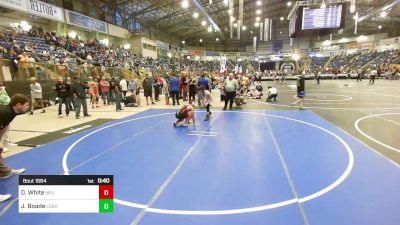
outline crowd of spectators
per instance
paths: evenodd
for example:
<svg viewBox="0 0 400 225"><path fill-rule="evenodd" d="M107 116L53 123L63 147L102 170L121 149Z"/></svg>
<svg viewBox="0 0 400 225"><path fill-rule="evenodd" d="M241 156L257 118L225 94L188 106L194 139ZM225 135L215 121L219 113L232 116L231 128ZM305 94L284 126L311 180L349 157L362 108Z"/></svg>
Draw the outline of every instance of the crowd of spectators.
<svg viewBox="0 0 400 225"><path fill-rule="evenodd" d="M352 62L352 66L357 67L361 67L365 65L372 60L380 55L382 53L376 52L378 51L374 51L372 52L364 53L356 56L353 60Z"/></svg>
<svg viewBox="0 0 400 225"><path fill-rule="evenodd" d="M27 70L31 68L33 62L64 65L71 71L76 71L78 65L83 64L87 66L114 67L125 68L139 73L142 68L146 68L154 73L158 73L162 71L198 71L219 72L221 68L220 61L202 61L184 58L180 59L165 57L159 57L155 59L148 57L140 57L132 53L130 50L112 45L108 46L98 40L80 40L77 35L75 38L59 36L54 32L44 32L41 27L34 26L28 31L24 31L20 26L15 28L0 30L0 58L6 58L11 60L15 70L20 69L26 79L28 74ZM325 67L330 57L316 57L304 58L299 60L299 71L303 70L304 62L309 61L309 71L319 71L324 70L346 72L353 71L369 63L379 65L383 70L387 70L386 65L400 63L399 51L392 51L360 53L348 55L341 55L333 56L329 66ZM241 68L242 72L259 70L259 63L256 61L240 61L226 60L226 70L231 71Z"/></svg>
<svg viewBox="0 0 400 225"><path fill-rule="evenodd" d="M359 55L358 53L356 54L351 54L337 55L332 58L331 63L330 62L331 67L336 68L341 68L346 66L350 64L350 61L354 58Z"/></svg>
<svg viewBox="0 0 400 225"><path fill-rule="evenodd" d="M120 47L116 47L112 45L108 46L96 39L92 40L80 40L77 35L75 38L61 36L57 36L55 32L44 32L42 28L34 26L27 32L19 28L4 30L0 30L0 58L5 58L13 60L17 59L19 55L25 52L37 62L52 64L64 64L72 71L77 65L84 64L102 67L120 67L132 70L137 71L144 67L152 71L169 70L210 71L220 71L221 66L219 61L202 61L184 58L180 59L165 57L159 57L155 59L148 57L140 57L134 54L129 50ZM254 61L240 61L240 65L244 71L250 64L256 71L258 68L258 62ZM226 68L232 71L237 63L231 60L227 60Z"/></svg>

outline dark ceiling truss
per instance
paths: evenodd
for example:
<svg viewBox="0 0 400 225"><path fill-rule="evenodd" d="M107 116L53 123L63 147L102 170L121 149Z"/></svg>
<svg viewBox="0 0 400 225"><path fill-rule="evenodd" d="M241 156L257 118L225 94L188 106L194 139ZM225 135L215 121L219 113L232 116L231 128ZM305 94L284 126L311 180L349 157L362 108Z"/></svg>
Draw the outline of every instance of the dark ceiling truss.
<svg viewBox="0 0 400 225"><path fill-rule="evenodd" d="M127 18L130 19L134 19L142 15L146 15L144 14L149 13L165 8L168 4L169 5L165 0L160 0L151 4L146 7L145 7L140 10L134 12Z"/></svg>
<svg viewBox="0 0 400 225"><path fill-rule="evenodd" d="M223 0L213 0L212 5L209 5L209 0L197 0L210 17L214 20L221 30L221 32L208 32L207 28L210 24L208 20L199 11L200 15L199 19L194 19L192 14L196 9L193 3L188 9L181 8L181 0L100 0L101 4L105 5L118 12L122 15L124 21L139 21L143 26L152 29L157 29L187 42L198 41L199 37L205 39L218 37L222 40L229 40L229 23L228 6L224 5ZM286 31L288 24L288 20L280 21L280 17L286 18L290 10L286 5L287 0L262 0L263 3L261 17L273 18L274 32ZM254 26L256 16L256 0L244 0L244 25L246 25L248 31L253 30L253 35L249 32L242 32L242 41L251 41L252 37L259 33L259 29ZM376 16L368 19L359 24L359 31L362 31L375 28L376 31L377 24L382 24L382 26L393 25L394 20L398 26L399 20L399 7L395 5L396 13L392 12L388 13L388 18L383 19ZM393 0L381 0L377 1L357 0L356 7L361 16L372 10L393 2ZM236 0L234 8L236 20L238 15L238 0ZM354 20L346 18L346 22L351 27ZM350 34L352 29L346 27L344 35ZM207 21L207 26L200 26L203 19ZM315 0L319 3L323 0ZM370 23L365 21L372 21Z"/></svg>

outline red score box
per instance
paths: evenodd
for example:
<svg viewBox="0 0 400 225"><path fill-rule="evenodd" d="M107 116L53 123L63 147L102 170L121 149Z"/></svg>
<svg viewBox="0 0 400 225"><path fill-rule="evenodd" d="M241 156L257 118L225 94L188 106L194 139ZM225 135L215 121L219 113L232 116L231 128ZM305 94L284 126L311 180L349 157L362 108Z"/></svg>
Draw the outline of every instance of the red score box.
<svg viewBox="0 0 400 225"><path fill-rule="evenodd" d="M99 188L99 199L113 199L113 186L111 185L100 185Z"/></svg>

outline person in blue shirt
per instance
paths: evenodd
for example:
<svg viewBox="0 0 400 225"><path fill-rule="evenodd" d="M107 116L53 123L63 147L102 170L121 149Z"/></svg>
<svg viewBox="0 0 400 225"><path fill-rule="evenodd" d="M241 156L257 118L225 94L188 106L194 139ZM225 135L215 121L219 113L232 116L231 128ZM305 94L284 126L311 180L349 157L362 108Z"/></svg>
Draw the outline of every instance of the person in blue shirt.
<svg viewBox="0 0 400 225"><path fill-rule="evenodd" d="M205 90L209 90L209 82L206 78L204 73L199 80L198 83L198 87L203 86L205 87Z"/></svg>
<svg viewBox="0 0 400 225"><path fill-rule="evenodd" d="M175 105L175 100L177 103L178 106L179 104L179 92L180 88L179 85L179 81L175 76L171 75L169 83L169 87L170 91L172 97L173 105Z"/></svg>

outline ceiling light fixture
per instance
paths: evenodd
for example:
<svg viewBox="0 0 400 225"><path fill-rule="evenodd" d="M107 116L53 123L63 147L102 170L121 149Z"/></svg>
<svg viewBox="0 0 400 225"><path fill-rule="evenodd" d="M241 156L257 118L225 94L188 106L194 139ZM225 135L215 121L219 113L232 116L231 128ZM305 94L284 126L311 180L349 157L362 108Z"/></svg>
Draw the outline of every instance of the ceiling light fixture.
<svg viewBox="0 0 400 225"><path fill-rule="evenodd" d="M199 17L199 13L198 12L194 12L193 15L194 18L198 18Z"/></svg>
<svg viewBox="0 0 400 225"><path fill-rule="evenodd" d="M259 0L256 2L257 7L258 6L261 6L262 4L263 3Z"/></svg>
<svg viewBox="0 0 400 225"><path fill-rule="evenodd" d="M69 33L68 32L68 36L74 39L76 38L77 34L77 33L73 31Z"/></svg>
<svg viewBox="0 0 400 225"><path fill-rule="evenodd" d="M257 9L256 12L257 15L261 14L261 10L259 9Z"/></svg>
<svg viewBox="0 0 400 225"><path fill-rule="evenodd" d="M242 26L242 30L244 31L248 28L246 26Z"/></svg>
<svg viewBox="0 0 400 225"><path fill-rule="evenodd" d="M186 8L190 5L189 4L188 0L183 0L181 3L182 8Z"/></svg>
<svg viewBox="0 0 400 225"><path fill-rule="evenodd" d="M206 26L207 24L208 23L204 20L201 22L202 26Z"/></svg>

